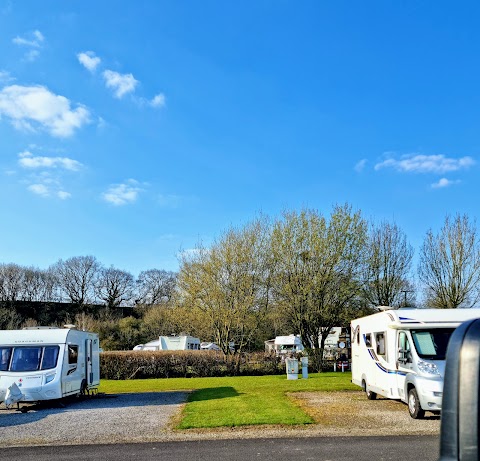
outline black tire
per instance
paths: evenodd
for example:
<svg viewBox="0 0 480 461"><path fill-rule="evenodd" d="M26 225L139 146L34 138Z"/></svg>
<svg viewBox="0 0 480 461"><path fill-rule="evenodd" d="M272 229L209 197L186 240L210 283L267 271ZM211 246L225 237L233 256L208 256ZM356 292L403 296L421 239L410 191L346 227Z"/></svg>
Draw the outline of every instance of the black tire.
<svg viewBox="0 0 480 461"><path fill-rule="evenodd" d="M363 390L366 392L367 399L370 400L374 400L377 398L377 394L374 392L368 389L365 381L362 381Z"/></svg>
<svg viewBox="0 0 480 461"><path fill-rule="evenodd" d="M411 388L408 394L408 409L410 416L414 419L423 419L425 415L425 410L421 409L420 403L417 392L415 388Z"/></svg>

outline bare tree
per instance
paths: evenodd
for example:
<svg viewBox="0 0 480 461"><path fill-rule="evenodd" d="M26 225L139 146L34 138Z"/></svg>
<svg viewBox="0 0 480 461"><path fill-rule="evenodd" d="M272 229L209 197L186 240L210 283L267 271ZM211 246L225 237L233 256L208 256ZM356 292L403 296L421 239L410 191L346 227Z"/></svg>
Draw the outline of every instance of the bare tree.
<svg viewBox="0 0 480 461"><path fill-rule="evenodd" d="M378 225L372 225L370 230L366 248L366 257L363 275L363 294L367 302L372 306L399 306L405 302L407 293L409 294L408 299L413 299L411 285L408 280L413 256L413 247L408 244L406 235L397 225L383 222Z"/></svg>
<svg viewBox="0 0 480 461"><path fill-rule="evenodd" d="M121 306L124 302L132 300L135 285L133 275L128 272L111 267L109 268L102 268L99 272L95 285L97 297L105 303L109 311L113 310Z"/></svg>
<svg viewBox="0 0 480 461"><path fill-rule="evenodd" d="M421 248L418 270L419 278L425 287L427 304L433 307L444 308L473 307L479 299L480 279L480 249L476 225L470 221L467 215L457 215L452 218L447 216L443 227L436 236L430 229L427 233Z"/></svg>
<svg viewBox="0 0 480 461"><path fill-rule="evenodd" d="M177 273L168 271L155 269L150 269L140 273L137 280L137 289L139 297L138 297L137 302L141 304L153 305L168 302L171 298L175 289L177 277Z"/></svg>
<svg viewBox="0 0 480 461"><path fill-rule="evenodd" d="M64 295L69 299L71 303L76 305L79 310L83 310L85 305L94 301L94 287L95 281L101 266L94 256L78 256L67 259L66 261L60 260L51 268L57 279L60 287Z"/></svg>
<svg viewBox="0 0 480 461"><path fill-rule="evenodd" d="M3 301L14 302L20 299L22 290L24 285L24 269L20 266L11 262L10 264L0 264L0 299Z"/></svg>

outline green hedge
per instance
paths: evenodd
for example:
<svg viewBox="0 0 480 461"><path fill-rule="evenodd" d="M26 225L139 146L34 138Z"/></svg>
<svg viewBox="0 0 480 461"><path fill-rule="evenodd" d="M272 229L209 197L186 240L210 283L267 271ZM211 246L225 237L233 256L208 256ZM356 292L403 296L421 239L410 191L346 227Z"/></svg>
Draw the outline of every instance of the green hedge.
<svg viewBox="0 0 480 461"><path fill-rule="evenodd" d="M101 352L100 357L101 378L117 380L151 378L198 377L214 377L238 375L268 375L285 373L285 366L280 359L271 354L259 353L242 354L241 356L229 356L228 361L222 353L210 351L120 351L116 352Z"/></svg>

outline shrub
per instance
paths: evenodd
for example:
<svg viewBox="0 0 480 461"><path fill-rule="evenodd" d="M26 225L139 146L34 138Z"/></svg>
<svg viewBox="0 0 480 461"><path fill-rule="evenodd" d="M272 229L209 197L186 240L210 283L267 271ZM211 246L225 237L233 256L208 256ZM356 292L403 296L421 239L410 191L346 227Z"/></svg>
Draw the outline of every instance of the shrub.
<svg viewBox="0 0 480 461"><path fill-rule="evenodd" d="M246 375L266 375L285 373L284 366L278 358L271 354L261 353L255 353L229 356L228 361L222 353L211 351L117 351L113 352L101 352L100 359L101 378L117 380L130 379L188 377L213 377L230 376L235 374Z"/></svg>

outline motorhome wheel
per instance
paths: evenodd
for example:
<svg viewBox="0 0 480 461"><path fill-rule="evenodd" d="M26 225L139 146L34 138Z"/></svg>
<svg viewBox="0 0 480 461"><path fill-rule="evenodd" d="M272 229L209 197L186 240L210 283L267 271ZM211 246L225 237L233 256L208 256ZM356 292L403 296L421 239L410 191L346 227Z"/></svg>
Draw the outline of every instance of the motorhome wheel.
<svg viewBox="0 0 480 461"><path fill-rule="evenodd" d="M365 380L363 380L362 383L363 390L366 392L367 399L370 400L374 400L377 398L377 394L369 389L367 387Z"/></svg>
<svg viewBox="0 0 480 461"><path fill-rule="evenodd" d="M408 397L408 408L410 416L415 419L423 419L425 415L425 411L421 408L420 403L417 392L415 388L411 388L409 392Z"/></svg>

